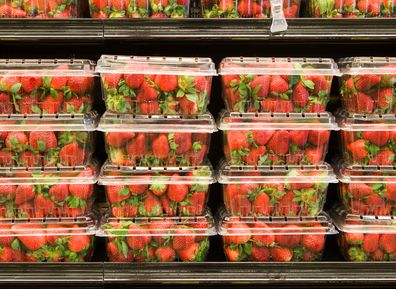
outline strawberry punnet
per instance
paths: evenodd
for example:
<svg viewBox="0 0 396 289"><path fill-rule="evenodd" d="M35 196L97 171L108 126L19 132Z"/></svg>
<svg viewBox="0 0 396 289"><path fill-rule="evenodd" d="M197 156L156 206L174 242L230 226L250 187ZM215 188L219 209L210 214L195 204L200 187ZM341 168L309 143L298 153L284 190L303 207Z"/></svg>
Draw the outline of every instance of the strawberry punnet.
<svg viewBox="0 0 396 289"><path fill-rule="evenodd" d="M65 2L53 0L41 1L35 1L31 0L23 1L16 0L18 1L3 1L0 5L0 18L62 18L62 19L79 17L80 13L78 10L79 9L79 5L78 1L74 0Z"/></svg>

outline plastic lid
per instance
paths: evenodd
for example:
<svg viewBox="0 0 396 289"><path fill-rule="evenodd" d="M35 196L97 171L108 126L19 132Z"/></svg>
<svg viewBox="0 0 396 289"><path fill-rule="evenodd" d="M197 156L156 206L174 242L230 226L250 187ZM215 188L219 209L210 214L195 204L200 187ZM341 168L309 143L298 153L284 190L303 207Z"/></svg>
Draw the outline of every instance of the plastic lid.
<svg viewBox="0 0 396 289"><path fill-rule="evenodd" d="M130 167L124 166L122 167L113 165L107 162L102 167L99 179L98 184L103 185L137 184L172 184L176 183L183 184L211 184L217 182L210 164L201 166L187 167ZM175 172L179 176L170 178Z"/></svg>
<svg viewBox="0 0 396 289"><path fill-rule="evenodd" d="M95 62L90 60L82 59L0 59L0 75L26 76L33 75L37 75L50 76L54 75L61 76L76 76L93 75L95 72Z"/></svg>
<svg viewBox="0 0 396 289"><path fill-rule="evenodd" d="M213 219L209 213L205 216L187 217L154 217L146 218L148 217L130 218L105 218L97 233L97 236L107 237L118 236L174 236L178 235L181 236L185 235L204 236L212 236L217 234Z"/></svg>
<svg viewBox="0 0 396 289"><path fill-rule="evenodd" d="M334 226L326 213L321 213L321 215L314 217L247 217L225 216L222 220L218 227L218 233L223 236L254 235L304 235L308 234L313 235L317 235L338 234ZM298 226L298 228L294 227L289 228L289 225L293 225Z"/></svg>
<svg viewBox="0 0 396 289"><path fill-rule="evenodd" d="M340 69L342 74L356 75L357 74L396 74L396 57L349 57L347 58L341 58L338 62Z"/></svg>
<svg viewBox="0 0 396 289"><path fill-rule="evenodd" d="M97 182L98 172L97 163L95 162L90 164L71 167L52 167L34 168L12 167L0 167L0 187L3 185L26 184L94 184Z"/></svg>
<svg viewBox="0 0 396 289"><path fill-rule="evenodd" d="M341 232L350 233L389 233L396 234L396 217L392 216L366 216L349 214L341 207L334 207L331 213L332 218L336 226Z"/></svg>
<svg viewBox="0 0 396 289"><path fill-rule="evenodd" d="M225 162L223 162L220 168L219 173L218 182L222 184L254 183L337 183L338 181L331 166L327 163L323 163L318 165L301 165L267 166L246 166L230 165Z"/></svg>
<svg viewBox="0 0 396 289"><path fill-rule="evenodd" d="M85 114L46 114L42 115L38 114L20 115L21 114L0 115L0 131L95 131L98 123L98 116L96 112L92 112Z"/></svg>
<svg viewBox="0 0 396 289"><path fill-rule="evenodd" d="M209 114L197 115L154 115L132 114L118 114L107 112L101 118L98 128L99 131L108 132L115 132L120 131L124 132L128 131L137 132L180 132L203 133L212 133L217 131L216 125L213 116Z"/></svg>
<svg viewBox="0 0 396 289"><path fill-rule="evenodd" d="M261 75L265 74L270 75L340 75L337 65L333 59L327 58L273 58L269 57L265 58L255 57L227 57L229 58L224 58L220 64L219 73L220 75L241 74L257 74Z"/></svg>
<svg viewBox="0 0 396 289"><path fill-rule="evenodd" d="M392 166L357 166L359 165L349 166L345 165L337 171L337 177L341 182L346 183L396 183L396 167Z"/></svg>
<svg viewBox="0 0 396 289"><path fill-rule="evenodd" d="M96 72L103 73L118 73L139 74L172 75L193 75L212 76L217 75L214 62L209 58L187 57L165 57L143 56L128 56L106 55L102 55L98 62L96 69Z"/></svg>
<svg viewBox="0 0 396 289"><path fill-rule="evenodd" d="M383 115L375 114L371 115L361 114L349 114L343 113L336 117L340 130L351 131L383 131L396 130L396 114L387 114Z"/></svg>
<svg viewBox="0 0 396 289"><path fill-rule="evenodd" d="M222 111L218 127L221 130L273 130L277 129L296 130L338 130L338 127L334 117L329 112L315 113L242 113Z"/></svg>
<svg viewBox="0 0 396 289"><path fill-rule="evenodd" d="M95 235L97 230L96 222L90 217L67 217L63 218L33 218L25 219L27 218L9 219L0 219L0 236L38 236L49 235L53 236L60 235L64 235L68 236L73 235Z"/></svg>

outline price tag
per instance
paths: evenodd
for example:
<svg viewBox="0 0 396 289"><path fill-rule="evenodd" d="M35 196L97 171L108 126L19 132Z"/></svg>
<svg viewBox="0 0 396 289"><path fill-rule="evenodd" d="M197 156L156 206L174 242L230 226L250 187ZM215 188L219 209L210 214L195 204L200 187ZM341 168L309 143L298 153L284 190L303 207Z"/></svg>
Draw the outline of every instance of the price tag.
<svg viewBox="0 0 396 289"><path fill-rule="evenodd" d="M288 27L288 25L284 16L283 9L283 0L270 0L271 6L272 20L271 29L271 33L276 33L284 31L286 31Z"/></svg>

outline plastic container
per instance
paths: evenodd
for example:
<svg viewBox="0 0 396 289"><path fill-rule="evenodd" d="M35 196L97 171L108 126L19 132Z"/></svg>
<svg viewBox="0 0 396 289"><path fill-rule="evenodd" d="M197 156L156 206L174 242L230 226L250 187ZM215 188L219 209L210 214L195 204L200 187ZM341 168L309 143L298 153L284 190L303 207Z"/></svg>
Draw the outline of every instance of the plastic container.
<svg viewBox="0 0 396 289"><path fill-rule="evenodd" d="M392 58L386 57L353 57L341 59L339 63L340 68L343 75L340 81L340 93L344 108L350 113L367 114L377 113L380 114L396 114L396 95L395 88L396 82L396 57Z"/></svg>
<svg viewBox="0 0 396 289"><path fill-rule="evenodd" d="M45 114L68 113L85 113L91 111L93 102L94 78L94 68L95 62L89 60L75 59L0 59L0 114Z"/></svg>
<svg viewBox="0 0 396 289"><path fill-rule="evenodd" d="M185 115L206 113L211 91L212 78L216 73L214 64L210 58L155 57L129 56L120 56L102 55L97 67L96 71L101 74L103 97L108 111L119 113L170 114L181 114Z"/></svg>
<svg viewBox="0 0 396 289"><path fill-rule="evenodd" d="M327 153L327 149L331 130L336 130L338 129L333 116L329 113L307 113L303 114L299 113L282 114L260 113L248 113L244 114L223 112L219 124L219 129L223 131L224 147L224 152L227 160L230 164L237 165L257 165L314 164L323 162Z"/></svg>
<svg viewBox="0 0 396 289"><path fill-rule="evenodd" d="M96 162L88 165L82 166L58 168L54 167L36 168L27 169L25 168L0 168L0 216L4 218L20 217L27 218L38 218L63 216L72 217L86 215L90 211L94 198L94 185L97 179L98 170Z"/></svg>
<svg viewBox="0 0 396 289"><path fill-rule="evenodd" d="M200 262L205 261L209 248L209 237L216 234L212 219L208 214L207 216L195 217L140 218L126 219L108 218L102 225L98 235L107 238L107 251L108 261L113 262L171 262L175 261L192 262Z"/></svg>
<svg viewBox="0 0 396 289"><path fill-rule="evenodd" d="M116 165L149 166L194 166L202 164L207 154L210 143L210 134L217 130L213 117L209 114L194 116L139 115L117 114L106 112L101 119L98 130L103 131L105 136L106 149L110 163Z"/></svg>
<svg viewBox="0 0 396 289"><path fill-rule="evenodd" d="M11 0L2 0L0 3L0 18L56 18L60 19L75 18L82 16L82 6L83 2L79 0L70 0L66 1L48 0L33 1Z"/></svg>
<svg viewBox="0 0 396 289"><path fill-rule="evenodd" d="M333 59L323 58L269 58L247 57L233 57L223 59L220 65L219 73L222 77L223 96L228 111L239 112L280 112L284 113L297 112L322 112L326 110L326 106L329 100L330 92L333 76L339 74L337 66Z"/></svg>
<svg viewBox="0 0 396 289"><path fill-rule="evenodd" d="M316 217L292 217L288 218L280 217L263 217L259 218L247 217L224 217L218 227L218 233L223 237L224 249L227 260L233 262L249 261L252 262L286 262L317 261L321 260L325 245L326 236L330 234L335 234L337 233L326 213Z"/></svg>
<svg viewBox="0 0 396 289"><path fill-rule="evenodd" d="M122 167L109 164L105 164L102 168L101 174L99 180L99 184L105 186L107 199L113 217L133 217L186 216L203 215L205 212L209 189L209 185L216 181L210 164L197 167Z"/></svg>
<svg viewBox="0 0 396 289"><path fill-rule="evenodd" d="M74 166L84 164L89 161L93 151L94 142L93 135L97 125L97 114L94 112L86 114L70 114L48 115L0 115L0 166L11 167L15 166L20 167L32 167L53 166L57 165L66 166Z"/></svg>
<svg viewBox="0 0 396 289"><path fill-rule="evenodd" d="M229 214L235 216L315 216L320 214L325 203L328 184L338 182L331 166L325 163L321 165L301 166L294 165L286 166L239 166L227 165L224 161L219 171L218 182L223 185L223 197L226 209Z"/></svg>
<svg viewBox="0 0 396 289"><path fill-rule="evenodd" d="M338 172L338 177L340 181L340 199L341 199L345 209L348 214L386 216L395 215L396 211L396 169L392 166L349 166L343 165Z"/></svg>
<svg viewBox="0 0 396 289"><path fill-rule="evenodd" d="M309 0L308 5L309 8L308 11L310 17L321 18L353 18L376 17L387 17L394 16L396 12L396 2L393 0L377 0L373 1L359 0L338 1L328 0Z"/></svg>
<svg viewBox="0 0 396 289"><path fill-rule="evenodd" d="M188 18L190 13L190 0L122 0L118 1L98 0L89 0L89 5L91 18Z"/></svg>
<svg viewBox="0 0 396 289"><path fill-rule="evenodd" d="M337 208L332 213L332 217L340 233L339 238L339 247L344 256L347 261L396 261L396 221L393 216L384 217L355 215L347 214L346 211L341 208Z"/></svg>
<svg viewBox="0 0 396 289"><path fill-rule="evenodd" d="M202 13L204 18L267 18L271 17L271 5L270 0L201 0ZM300 9L301 0L283 0L283 11L285 18L298 18Z"/></svg>
<svg viewBox="0 0 396 289"><path fill-rule="evenodd" d="M90 261L93 252L94 238L97 229L96 224L90 217L79 217L77 218L57 218L35 219L0 219L0 229L1 241L0 262L79 262Z"/></svg>
<svg viewBox="0 0 396 289"><path fill-rule="evenodd" d="M341 131L342 145L345 161L351 165L392 165L396 164L395 154L396 154L396 115L355 115L349 116L347 115L341 116L338 120Z"/></svg>

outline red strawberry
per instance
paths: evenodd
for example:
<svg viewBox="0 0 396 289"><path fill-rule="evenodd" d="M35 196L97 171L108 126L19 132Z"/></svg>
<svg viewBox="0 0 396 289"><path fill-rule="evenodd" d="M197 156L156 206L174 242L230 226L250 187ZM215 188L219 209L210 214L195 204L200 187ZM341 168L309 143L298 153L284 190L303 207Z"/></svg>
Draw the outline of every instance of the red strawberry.
<svg viewBox="0 0 396 289"><path fill-rule="evenodd" d="M391 150L387 149L388 150L383 150L379 152L376 156L372 157L369 162L369 165L391 165L394 163L395 157L394 153Z"/></svg>
<svg viewBox="0 0 396 289"><path fill-rule="evenodd" d="M107 73L102 75L102 80L105 85L108 89L117 88L118 88L120 81L122 77L122 74L111 73Z"/></svg>
<svg viewBox="0 0 396 289"><path fill-rule="evenodd" d="M183 262L187 262L194 261L196 258L199 252L199 245L198 243L194 243L190 245L190 246L183 249L178 252L178 254L180 258Z"/></svg>
<svg viewBox="0 0 396 289"><path fill-rule="evenodd" d="M148 188L148 184L133 184L128 186L130 192L133 194L139 195L144 193Z"/></svg>
<svg viewBox="0 0 396 289"><path fill-rule="evenodd" d="M121 11L126 9L126 1L122 0L108 0L110 1L109 4L112 9L113 10L117 11Z"/></svg>
<svg viewBox="0 0 396 289"><path fill-rule="evenodd" d="M393 89L391 88L382 88L378 93L378 99L377 104L380 109L386 109L390 108L393 102Z"/></svg>
<svg viewBox="0 0 396 289"><path fill-rule="evenodd" d="M377 234L366 234L364 238L363 244L362 247L365 252L369 253L373 253L378 249L379 239L379 235Z"/></svg>
<svg viewBox="0 0 396 289"><path fill-rule="evenodd" d="M285 19L286 18L296 18L298 17L299 7L297 5L293 5L289 7L285 7L283 12L284 12Z"/></svg>
<svg viewBox="0 0 396 289"><path fill-rule="evenodd" d="M266 97L268 94L271 77L272 76L266 75L262 75L260 76L256 75L250 84L252 91L258 90L256 95L258 99L262 99Z"/></svg>
<svg viewBox="0 0 396 289"><path fill-rule="evenodd" d="M300 81L295 87L293 91L293 103L297 106L303 107L307 105L308 100L309 96L309 93Z"/></svg>
<svg viewBox="0 0 396 289"><path fill-rule="evenodd" d="M260 147L251 149L248 155L246 156L244 156L244 161L249 165L257 165L261 156L266 153L266 147L262 146Z"/></svg>
<svg viewBox="0 0 396 289"><path fill-rule="evenodd" d="M291 144L301 147L306 145L310 131L306 130L290 130L289 132L290 140Z"/></svg>
<svg viewBox="0 0 396 289"><path fill-rule="evenodd" d="M353 196L353 198L359 199L372 194L373 192L372 188L366 184L362 183L351 183L348 185L348 189L349 193Z"/></svg>
<svg viewBox="0 0 396 289"><path fill-rule="evenodd" d="M49 195L53 197L56 201L61 202L65 200L65 199L69 194L69 189L67 184L54 184L56 185L52 185L48 192Z"/></svg>
<svg viewBox="0 0 396 289"><path fill-rule="evenodd" d="M93 190L93 185L91 184L70 184L69 187L70 194L76 197L78 197L84 200L86 200L92 196Z"/></svg>
<svg viewBox="0 0 396 289"><path fill-rule="evenodd" d="M271 201L269 197L266 193L262 193L253 201L252 208L253 213L264 216L267 216L271 214L272 208L270 201Z"/></svg>
<svg viewBox="0 0 396 289"><path fill-rule="evenodd" d="M210 83L208 81L206 76L195 76L194 79L194 83L196 90L200 91L201 92L205 91L209 89L210 89ZM181 0L184 1L186 0Z"/></svg>
<svg viewBox="0 0 396 289"><path fill-rule="evenodd" d="M89 236L85 235L72 235L69 240L68 245L68 249L73 252L78 253L82 251L87 249L90 245L90 240Z"/></svg>
<svg viewBox="0 0 396 289"><path fill-rule="evenodd" d="M90 77L87 77L79 76L77 77L69 77L68 81L68 85L71 91L76 94L81 95L85 93L90 87Z"/></svg>
<svg viewBox="0 0 396 289"><path fill-rule="evenodd" d="M177 145L176 154L182 154L190 150L192 146L192 137L191 139L192 134L190 133L175 133L169 135L173 135L173 139L174 141Z"/></svg>
<svg viewBox="0 0 396 289"><path fill-rule="evenodd" d="M0 249L0 262L12 262L13 260L13 250L9 247L3 247L1 248Z"/></svg>
<svg viewBox="0 0 396 289"><path fill-rule="evenodd" d="M108 6L108 1L106 0L92 0L92 5L94 5L98 10L102 10Z"/></svg>
<svg viewBox="0 0 396 289"><path fill-rule="evenodd" d="M251 255L252 261L259 262L268 262L270 259L270 249L265 247L257 247L253 246L252 249L252 253Z"/></svg>
<svg viewBox="0 0 396 289"><path fill-rule="evenodd" d="M270 84L269 91L271 94L278 95L286 92L289 90L289 86L287 82L280 76L275 75L273 76L272 76Z"/></svg>
<svg viewBox="0 0 396 289"><path fill-rule="evenodd" d="M227 231L228 231L230 235L227 235L223 237L224 243L227 244L243 244L247 243L250 239L252 235L252 232L247 224L243 222L239 221L234 221L236 222L229 223L227 226Z"/></svg>
<svg viewBox="0 0 396 289"><path fill-rule="evenodd" d="M240 256L239 251L238 249L231 249L230 245L225 248L225 253L228 261L232 262L236 262L239 261Z"/></svg>
<svg viewBox="0 0 396 289"><path fill-rule="evenodd" d="M144 102L139 104L140 109L140 113L141 112L145 114L155 114L159 112L159 106L158 101L147 101L149 102Z"/></svg>
<svg viewBox="0 0 396 289"><path fill-rule="evenodd" d="M157 242L157 243L161 245L168 241L169 241L169 235L172 231L174 227L174 222L171 220L164 219L162 220L154 220L149 224L150 231L153 236L153 240Z"/></svg>
<svg viewBox="0 0 396 289"><path fill-rule="evenodd" d="M116 217L123 217L127 218L129 217L133 217L137 216L139 207L131 205L127 203L125 205L121 206L113 206L112 209L112 215ZM80 213L79 215L81 215Z"/></svg>
<svg viewBox="0 0 396 289"><path fill-rule="evenodd" d="M253 139L256 144L260 146L264 146L271 138L275 131L273 130L253 130L252 133Z"/></svg>
<svg viewBox="0 0 396 289"><path fill-rule="evenodd" d="M151 187L149 188L153 194L157 196L161 196L168 190L168 186L167 184L155 183L149 186Z"/></svg>
<svg viewBox="0 0 396 289"><path fill-rule="evenodd" d="M222 11L227 12L227 13L232 11L234 7L234 1L232 0L220 0L219 7ZM225 76L228 76L229 75L226 75L222 77L224 78Z"/></svg>
<svg viewBox="0 0 396 289"><path fill-rule="evenodd" d="M13 160L14 154L14 153L7 151L0 151L0 165L3 166L12 166L14 163L14 158Z"/></svg>
<svg viewBox="0 0 396 289"><path fill-rule="evenodd" d="M113 146L118 147L124 146L129 140L135 137L135 133L133 132L109 132L107 133L106 134L106 141L109 145Z"/></svg>
<svg viewBox="0 0 396 289"><path fill-rule="evenodd" d="M229 147L231 151L236 150L238 150L242 148L249 148L248 137L247 132L245 131L236 130L232 130L228 132L227 137L227 142Z"/></svg>
<svg viewBox="0 0 396 289"><path fill-rule="evenodd" d="M47 151L49 149L58 147L57 146L57 139L54 132L52 131L31 131L29 135L29 144L36 150L43 152Z"/></svg>
<svg viewBox="0 0 396 289"><path fill-rule="evenodd" d="M61 112L61 105L63 101L63 93L61 92L59 92L57 98L52 97L54 96L48 95L39 103L39 106L43 113L48 114L53 114Z"/></svg>
<svg viewBox="0 0 396 289"><path fill-rule="evenodd" d="M133 158L138 158L142 157L146 154L147 150L146 143L145 134L143 133L139 133L136 138L132 140L127 144L126 149L127 153Z"/></svg>
<svg viewBox="0 0 396 289"><path fill-rule="evenodd" d="M173 248L177 251L183 250L190 247L190 246L194 244L195 239L194 232L190 229L186 227L183 227L175 230L173 239L172 244Z"/></svg>
<svg viewBox="0 0 396 289"><path fill-rule="evenodd" d="M197 111L197 107L196 103L191 101L186 98L188 97L183 97L179 99L180 110L182 114L187 114L187 115L191 114L195 114Z"/></svg>
<svg viewBox="0 0 396 289"><path fill-rule="evenodd" d="M41 78L40 77L28 76L22 76L20 79L22 85L22 89L27 93L31 93L32 92L36 89L40 87L42 84Z"/></svg>
<svg viewBox="0 0 396 289"><path fill-rule="evenodd" d="M379 249L378 249L373 253L373 256L372 257L374 261L383 261L384 253Z"/></svg>
<svg viewBox="0 0 396 289"><path fill-rule="evenodd" d="M18 206L33 199L35 196L34 187L31 185L18 185L15 192L15 198L14 203Z"/></svg>
<svg viewBox="0 0 396 289"><path fill-rule="evenodd" d="M41 196L40 194L35 197L34 201L35 213L36 217L41 218L49 215L53 215L54 214L56 210L56 206L55 205L50 199L46 198L42 195Z"/></svg>
<svg viewBox="0 0 396 289"><path fill-rule="evenodd" d="M289 151L289 142L290 136L288 131L281 130L277 130L274 134L270 140L267 144L267 148L272 151L276 154L287 154Z"/></svg>
<svg viewBox="0 0 396 289"><path fill-rule="evenodd" d="M360 233L345 233L344 236L347 243L353 245L359 245L363 244L364 238L364 234Z"/></svg>
<svg viewBox="0 0 396 289"><path fill-rule="evenodd" d="M19 151L23 150L23 147L27 144L28 140L28 139L25 133L23 132L10 132L7 136L6 140L5 141L6 147L12 150Z"/></svg>
<svg viewBox="0 0 396 289"><path fill-rule="evenodd" d="M151 239L150 235L148 235L148 230L146 229L141 228L137 225L133 223L129 226L126 239L128 245L131 249L140 250L150 243Z"/></svg>
<svg viewBox="0 0 396 289"><path fill-rule="evenodd" d="M84 160L85 156L84 150L79 147L77 143L66 144L63 148L62 147L59 154L60 156L61 163L71 166L82 164Z"/></svg>
<svg viewBox="0 0 396 289"><path fill-rule="evenodd" d="M152 148L153 154L156 158L163 159L167 158L170 148L169 150L168 137L164 134L162 134L152 142Z"/></svg>
<svg viewBox="0 0 396 289"><path fill-rule="evenodd" d="M134 89L138 89L142 84L144 80L144 75L142 74L124 74L125 83L131 88Z"/></svg>
<svg viewBox="0 0 396 289"><path fill-rule="evenodd" d="M273 261L280 262L288 262L292 260L293 254L291 250L287 248L277 247L273 247L275 248L271 248L271 254Z"/></svg>
<svg viewBox="0 0 396 289"><path fill-rule="evenodd" d="M144 215L147 216L157 216L161 215L163 211L161 203L158 198L154 195L148 192L146 197L143 202L144 212L145 212Z"/></svg>
<svg viewBox="0 0 396 289"><path fill-rule="evenodd" d="M257 221L253 224L254 234L252 237L252 240L255 244L256 245L260 247L269 247L274 245L275 241L275 235L273 235L273 232L267 224L263 222Z"/></svg>
<svg viewBox="0 0 396 289"><path fill-rule="evenodd" d="M175 75L157 75L155 78L154 82L158 85L159 89L165 92L169 92L175 90L178 86L178 77Z"/></svg>
<svg viewBox="0 0 396 289"><path fill-rule="evenodd" d="M61 88L66 86L68 78L67 76L52 76L54 77L50 77L50 87L56 90L60 90L63 89ZM59 66L56 70L64 69L65 67L65 66ZM66 67L67 68L67 65Z"/></svg>
<svg viewBox="0 0 396 289"><path fill-rule="evenodd" d="M357 77L357 82L356 80L355 86L358 90L363 92L368 90L372 87L380 83L381 79L379 76L372 74L370 75L361 75ZM365 1L358 1L358 7L360 11L359 5Z"/></svg>
<svg viewBox="0 0 396 289"><path fill-rule="evenodd" d="M358 160L362 160L368 156L368 152L366 148L366 145L364 140L358 140L354 142L347 145L347 148L350 153L351 153L353 160L360 161Z"/></svg>
<svg viewBox="0 0 396 289"><path fill-rule="evenodd" d="M391 201L396 202L396 183L386 183L386 188L385 195L386 199Z"/></svg>
<svg viewBox="0 0 396 289"><path fill-rule="evenodd" d="M306 157L309 161L309 163L313 164L321 162L323 157L323 149L322 147L318 147L316 148L307 148L306 151Z"/></svg>
<svg viewBox="0 0 396 289"><path fill-rule="evenodd" d="M392 253L396 251L396 234L382 234L379 240L380 246L386 254L387 253Z"/></svg>
<svg viewBox="0 0 396 289"><path fill-rule="evenodd" d="M243 17L250 17L259 13L260 13L260 5L256 4L256 2L247 0L241 0L243 1L239 1L238 4L237 8L239 15L241 15Z"/></svg>
<svg viewBox="0 0 396 289"><path fill-rule="evenodd" d="M161 262L171 262L175 260L176 256L175 256L176 254L174 250L169 246L164 246L166 247L160 247L156 249L154 254L157 260Z"/></svg>
<svg viewBox="0 0 396 289"><path fill-rule="evenodd" d="M330 132L331 131L325 130L310 130L308 138L308 140L312 145L317 146L321 146L326 144L329 142Z"/></svg>
<svg viewBox="0 0 396 289"><path fill-rule="evenodd" d="M252 210L250 201L248 199L241 195L235 195L233 199L229 201L229 206L228 210L234 215L242 216L246 216L250 214L251 214Z"/></svg>
<svg viewBox="0 0 396 289"><path fill-rule="evenodd" d="M111 262L129 262L133 261L133 257L132 252L133 251L127 250L127 254L125 257L124 254L119 251L117 245L113 242L108 242L107 245L107 253Z"/></svg>
<svg viewBox="0 0 396 289"><path fill-rule="evenodd" d="M207 154L208 149L206 144L202 144L200 150L196 151L194 150L190 151L189 156L190 161L190 165L200 165L203 161L205 157Z"/></svg>
<svg viewBox="0 0 396 289"><path fill-rule="evenodd" d="M311 104L306 111L307 113L311 113L324 112L326 109L326 105L322 104Z"/></svg>
<svg viewBox="0 0 396 289"><path fill-rule="evenodd" d="M139 102L143 102L151 100L155 100L158 96L158 92L154 87L150 86L147 82L143 82L143 83L141 86L137 95L137 101Z"/></svg>
<svg viewBox="0 0 396 289"><path fill-rule="evenodd" d="M325 246L325 239L324 235L317 235L305 234L307 235L303 235L301 242L301 243L305 248L310 250L313 252L317 253L321 253L323 250Z"/></svg>
<svg viewBox="0 0 396 289"><path fill-rule="evenodd" d="M20 223L22 224L17 224L12 227L12 231L17 235L20 241L27 249L31 251L35 251L43 247L47 243L46 236L44 235L40 235L38 234L33 236L28 234L31 234L32 230L33 229L37 230L41 228L45 228L42 225L30 223Z"/></svg>
<svg viewBox="0 0 396 289"><path fill-rule="evenodd" d="M22 114L31 114L35 112L36 114L37 112L37 110L41 112L40 108L38 106L38 97L32 97L28 95L26 95L21 98L22 99L17 100L17 104L19 108L19 112L18 110L16 111Z"/></svg>
<svg viewBox="0 0 396 289"><path fill-rule="evenodd" d="M191 203L191 205L183 206L179 206L178 210L184 215L202 215L205 209L206 201L206 197L207 193L205 192L195 192L191 194L191 196L186 200Z"/></svg>
<svg viewBox="0 0 396 289"><path fill-rule="evenodd" d="M0 224L0 246L2 247L11 245L15 238L11 230L11 225L4 224Z"/></svg>
<svg viewBox="0 0 396 289"><path fill-rule="evenodd" d="M314 84L314 88L312 92L317 95L321 91L326 91L330 92L330 86L325 76L317 75L313 75L311 76L306 76L305 79L307 80L311 80Z"/></svg>
<svg viewBox="0 0 396 289"><path fill-rule="evenodd" d="M5 114L9 114L13 113L14 109L14 108L9 95L8 94L0 93L0 113Z"/></svg>
<svg viewBox="0 0 396 289"><path fill-rule="evenodd" d="M32 152L33 151L23 151L19 156L19 161L20 165L30 167L41 166L42 164L40 155Z"/></svg>
<svg viewBox="0 0 396 289"><path fill-rule="evenodd" d="M175 216L176 214L176 209L175 207L166 196L162 196L161 199L161 203L164 211L167 216Z"/></svg>
<svg viewBox="0 0 396 289"><path fill-rule="evenodd" d="M91 97L84 96L82 97L74 97L69 100L64 100L62 109L64 113L71 113L69 114L76 113L81 113L86 112L91 110L92 106L92 101Z"/></svg>
<svg viewBox="0 0 396 289"><path fill-rule="evenodd" d="M296 225L287 225L282 228L286 231L284 232L290 232L295 234L289 234L285 233L284 235L276 235L276 242L281 246L287 247L290 248L296 248L300 243L302 239L303 234L299 234L299 232L302 232L302 229Z"/></svg>
<svg viewBox="0 0 396 289"><path fill-rule="evenodd" d="M175 202L179 202L183 201L186 197L189 191L188 186L185 184L179 184L180 180L180 176L177 174L173 174L170 181L171 183L169 186L167 195L170 200Z"/></svg>
<svg viewBox="0 0 396 289"><path fill-rule="evenodd" d="M388 142L390 134L389 135L389 131L363 131L362 134L363 139L367 140L374 144L378 146L384 146Z"/></svg>
<svg viewBox="0 0 396 289"><path fill-rule="evenodd" d="M361 113L372 113L374 109L374 100L369 96L363 93L359 92L358 93L356 97L356 109Z"/></svg>

